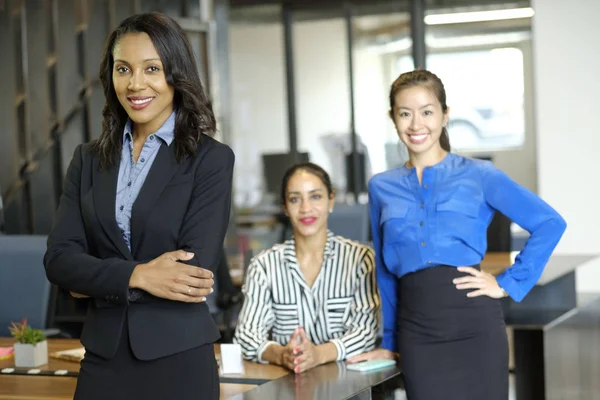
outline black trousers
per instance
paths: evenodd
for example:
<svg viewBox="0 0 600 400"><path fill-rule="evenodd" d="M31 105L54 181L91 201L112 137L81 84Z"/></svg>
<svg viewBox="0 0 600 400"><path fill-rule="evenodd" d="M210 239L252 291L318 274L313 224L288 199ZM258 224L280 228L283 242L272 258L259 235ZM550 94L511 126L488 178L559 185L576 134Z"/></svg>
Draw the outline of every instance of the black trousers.
<svg viewBox="0 0 600 400"><path fill-rule="evenodd" d="M436 400L440 399L471 400L508 400L508 343L500 301L484 296L470 298L466 296L468 290L457 290L451 280L466 275L449 266L436 266L405 275L399 281L398 326L398 341L406 392L409 400Z"/></svg>
<svg viewBox="0 0 600 400"><path fill-rule="evenodd" d="M208 344L179 353L154 360L146 361L138 360L134 355L129 344L129 337L127 329L126 323L116 355L110 359L105 359L87 351L84 359L81 363L81 367L76 389L74 400L133 400L137 399L152 400L218 400L220 396L218 369L214 353L213 344Z"/></svg>

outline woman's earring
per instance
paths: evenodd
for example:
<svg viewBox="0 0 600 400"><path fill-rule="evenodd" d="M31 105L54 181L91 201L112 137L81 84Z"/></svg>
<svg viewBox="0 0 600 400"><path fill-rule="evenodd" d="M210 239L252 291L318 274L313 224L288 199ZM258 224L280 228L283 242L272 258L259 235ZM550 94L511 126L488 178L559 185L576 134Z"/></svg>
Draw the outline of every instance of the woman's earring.
<svg viewBox="0 0 600 400"><path fill-rule="evenodd" d="M330 215L333 211L333 209L330 209L329 211Z"/></svg>

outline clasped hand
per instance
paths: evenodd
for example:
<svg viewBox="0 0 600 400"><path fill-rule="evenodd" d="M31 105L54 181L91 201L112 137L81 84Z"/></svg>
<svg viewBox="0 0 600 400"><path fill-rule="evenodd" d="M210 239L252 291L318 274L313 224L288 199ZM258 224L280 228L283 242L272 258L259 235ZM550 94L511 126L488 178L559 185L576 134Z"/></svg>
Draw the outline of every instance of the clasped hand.
<svg viewBox="0 0 600 400"><path fill-rule="evenodd" d="M304 372L321 364L319 351L316 345L313 344L307 336L303 328L296 328L288 343L283 349L281 356L281 365L297 373Z"/></svg>

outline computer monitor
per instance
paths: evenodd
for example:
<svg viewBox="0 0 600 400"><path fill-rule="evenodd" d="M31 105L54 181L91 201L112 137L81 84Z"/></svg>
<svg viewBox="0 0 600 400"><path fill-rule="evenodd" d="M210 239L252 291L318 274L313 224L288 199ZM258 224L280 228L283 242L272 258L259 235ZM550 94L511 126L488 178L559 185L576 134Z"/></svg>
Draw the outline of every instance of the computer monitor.
<svg viewBox="0 0 600 400"><path fill-rule="evenodd" d="M295 159L292 153L278 153L264 154L262 155L263 169L263 174L265 182L265 190L268 194L273 195L278 199L281 189L281 181L286 170L296 163L309 162L309 154L306 152L300 152Z"/></svg>

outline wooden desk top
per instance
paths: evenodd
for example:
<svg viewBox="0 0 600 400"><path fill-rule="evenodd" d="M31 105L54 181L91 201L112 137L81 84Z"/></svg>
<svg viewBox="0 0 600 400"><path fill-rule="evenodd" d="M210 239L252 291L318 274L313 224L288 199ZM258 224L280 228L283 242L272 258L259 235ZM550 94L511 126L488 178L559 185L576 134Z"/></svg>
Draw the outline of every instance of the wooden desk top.
<svg viewBox="0 0 600 400"><path fill-rule="evenodd" d="M75 390L77 377L43 376L33 376L0 374L0 400L71 400ZM244 361L244 375L221 374L221 398L227 398L249 390L255 387L258 381L268 381L288 375L290 372L280 367L273 365L265 365ZM48 364L38 368L44 371L66 370L74 373L79 373L80 363L60 360L49 357ZM82 347L78 339L49 339L48 344L49 353L57 351ZM14 367L14 358L4 360L0 360L0 369ZM8 347L16 342L11 338L0 337L0 347ZM220 346L215 344L215 355L220 358Z"/></svg>
<svg viewBox="0 0 600 400"><path fill-rule="evenodd" d="M72 400L75 392L77 378L73 377L54 377L42 376L34 377L19 375L21 376L12 376L0 375L0 400ZM221 399L227 399L255 388L257 385L220 383L220 395Z"/></svg>
<svg viewBox="0 0 600 400"><path fill-rule="evenodd" d="M70 372L79 372L80 367L78 362L74 362L54 359L55 358L48 357L48 365L37 367L43 370L66 370ZM73 348L82 347L81 343L75 339L50 339L48 342L48 353L64 350L73 349ZM5 337L0 337L0 347L10 347L16 342L14 339ZM0 369L14 367L14 358L9 359L0 360ZM1 378L4 375L0 375Z"/></svg>
<svg viewBox="0 0 600 400"><path fill-rule="evenodd" d="M292 374L280 367L244 362L245 373L239 377L244 379L265 378L270 380L260 385L250 382L224 383L226 376L221 376L221 398L262 400L273 398L280 400L293 399L303 400L326 398L349 398L371 387L400 374L400 370L396 367L365 373L349 371L343 362L326 364L301 374ZM0 400L72 400L76 386L77 377L39 376L0 374ZM50 339L48 343L49 352L80 347L79 341L70 339ZM43 370L56 369L65 369L75 372L79 370L79 363L59 360L49 359L49 365L39 368ZM10 346L15 342L10 338L0 338L0 346ZM0 369L13 366L13 359L0 361ZM219 350L218 344L214 349Z"/></svg>

